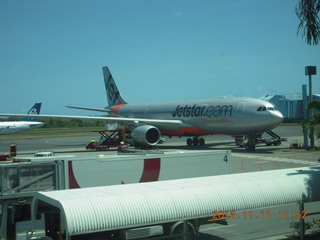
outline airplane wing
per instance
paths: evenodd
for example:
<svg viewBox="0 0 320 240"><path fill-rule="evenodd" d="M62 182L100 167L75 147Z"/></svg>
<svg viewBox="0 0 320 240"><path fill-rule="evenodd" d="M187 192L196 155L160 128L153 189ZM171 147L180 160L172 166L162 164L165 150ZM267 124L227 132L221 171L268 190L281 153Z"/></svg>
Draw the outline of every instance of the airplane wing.
<svg viewBox="0 0 320 240"><path fill-rule="evenodd" d="M95 111L104 112L108 112L108 113L112 111L109 109L92 108L85 107L71 106L70 106L66 106L64 107L76 109L86 110Z"/></svg>
<svg viewBox="0 0 320 240"><path fill-rule="evenodd" d="M48 119L52 118L69 119L91 120L95 120L97 121L101 120L106 122L107 123L120 123L125 124L134 123L139 124L137 123L142 123L154 125L167 125L165 124L174 125L183 125L183 122L180 120L174 120L152 119L135 118L115 117L110 117L88 116L82 116L62 115L33 115L35 116L39 119ZM24 117L29 116L27 117L33 116L29 114L4 114L0 113L0 116L17 117Z"/></svg>

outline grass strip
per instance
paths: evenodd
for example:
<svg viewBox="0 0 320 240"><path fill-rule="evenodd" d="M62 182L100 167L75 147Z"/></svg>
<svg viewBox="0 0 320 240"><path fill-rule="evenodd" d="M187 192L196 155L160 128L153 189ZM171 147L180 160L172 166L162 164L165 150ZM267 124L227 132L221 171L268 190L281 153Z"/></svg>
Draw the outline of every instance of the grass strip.
<svg viewBox="0 0 320 240"><path fill-rule="evenodd" d="M83 136L91 136L97 134L98 131L102 131L104 130L99 127L86 127L80 128L38 128L18 133L5 135L0 135L0 140L9 140L13 138L16 139L29 139L40 138L61 137Z"/></svg>

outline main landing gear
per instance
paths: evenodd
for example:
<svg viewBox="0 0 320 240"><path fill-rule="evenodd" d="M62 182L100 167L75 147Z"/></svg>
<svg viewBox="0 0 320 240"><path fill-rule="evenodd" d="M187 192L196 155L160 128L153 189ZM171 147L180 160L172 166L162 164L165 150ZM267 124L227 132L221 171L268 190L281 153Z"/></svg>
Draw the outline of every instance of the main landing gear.
<svg viewBox="0 0 320 240"><path fill-rule="evenodd" d="M202 138L194 137L192 138L188 138L187 141L186 140L188 146L200 146L198 145L203 146L205 144L205 140Z"/></svg>

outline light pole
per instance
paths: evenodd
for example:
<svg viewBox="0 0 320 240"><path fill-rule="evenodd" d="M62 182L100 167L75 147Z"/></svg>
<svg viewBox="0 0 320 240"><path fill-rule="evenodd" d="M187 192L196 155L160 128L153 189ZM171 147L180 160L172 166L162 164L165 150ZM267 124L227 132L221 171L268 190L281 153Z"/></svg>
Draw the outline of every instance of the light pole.
<svg viewBox="0 0 320 240"><path fill-rule="evenodd" d="M305 69L305 75L308 75L309 77L309 99L308 103L312 102L313 99L312 94L312 75L316 75L316 66L306 66ZM314 147L314 129L312 126L310 129L310 148L313 149ZM312 109L310 109L309 112L308 116L311 116L313 113Z"/></svg>

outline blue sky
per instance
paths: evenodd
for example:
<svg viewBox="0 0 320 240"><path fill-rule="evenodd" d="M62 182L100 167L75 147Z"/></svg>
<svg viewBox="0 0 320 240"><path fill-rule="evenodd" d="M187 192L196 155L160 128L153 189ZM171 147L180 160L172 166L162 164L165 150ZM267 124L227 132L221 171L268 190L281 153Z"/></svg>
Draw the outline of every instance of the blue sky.
<svg viewBox="0 0 320 240"><path fill-rule="evenodd" d="M298 20L295 14L296 0L168 0L0 0L0 70L1 92L0 113L24 113L36 102L42 102L42 114L66 114L87 115L93 112L68 109L63 106L72 105L102 108L107 106L102 70L102 66L108 65L123 96L130 103L141 103L214 98L222 96L233 96L260 97L266 95L300 93L302 84L308 84L308 79L304 74L304 67L309 65L317 66L319 75L313 77L313 92L320 93L320 46L308 46L302 37L297 35Z"/></svg>

